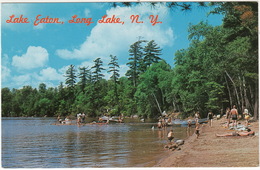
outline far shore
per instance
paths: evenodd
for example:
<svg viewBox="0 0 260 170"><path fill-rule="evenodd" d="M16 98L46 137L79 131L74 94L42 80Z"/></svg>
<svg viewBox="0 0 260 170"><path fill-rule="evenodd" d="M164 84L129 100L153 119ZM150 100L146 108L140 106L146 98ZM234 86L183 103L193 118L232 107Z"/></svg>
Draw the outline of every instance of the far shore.
<svg viewBox="0 0 260 170"><path fill-rule="evenodd" d="M211 128L208 123L201 125L200 134L199 139L196 138L195 134L186 139L184 145L180 146L180 150L170 151L172 150L167 151L163 157L158 158L157 162L153 167L259 167L259 121L251 122L249 128L255 132L255 136L239 136L221 137L217 137L216 134L222 134L235 132L235 130L231 130L225 127L225 123L226 119L222 118L222 119L213 121L213 125ZM244 120L239 121L242 125L246 124Z"/></svg>

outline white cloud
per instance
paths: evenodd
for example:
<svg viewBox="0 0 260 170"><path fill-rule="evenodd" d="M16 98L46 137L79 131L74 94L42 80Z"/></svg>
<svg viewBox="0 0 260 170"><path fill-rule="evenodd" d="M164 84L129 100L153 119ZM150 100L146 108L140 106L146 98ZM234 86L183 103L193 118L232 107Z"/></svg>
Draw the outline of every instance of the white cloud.
<svg viewBox="0 0 260 170"><path fill-rule="evenodd" d="M10 77L11 71L9 68L2 65L1 68L1 81L5 81Z"/></svg>
<svg viewBox="0 0 260 170"><path fill-rule="evenodd" d="M81 63L78 67L78 68L81 67L86 67L88 69L92 69L90 68L94 66L94 62L92 61L85 61Z"/></svg>
<svg viewBox="0 0 260 170"><path fill-rule="evenodd" d="M48 67L43 69L37 73L36 72L28 73L20 75L10 77L9 81L9 85L10 85L16 88L21 88L24 86L29 85L35 88L37 88L38 87L40 83L44 83L48 86L46 87L57 87L60 82L64 82L65 80L65 78L62 73L51 67Z"/></svg>
<svg viewBox="0 0 260 170"><path fill-rule="evenodd" d="M60 81L64 81L64 76L56 71L56 69L49 67L45 69L42 69L40 72L40 77L41 75L40 79L44 81L56 81L54 80Z"/></svg>
<svg viewBox="0 0 260 170"><path fill-rule="evenodd" d="M128 66L124 64L125 65L120 65L119 71L120 77L122 77L126 75L124 74L128 71L126 70L129 70L129 67Z"/></svg>
<svg viewBox="0 0 260 170"><path fill-rule="evenodd" d="M6 54L5 53L2 57L1 64L5 66L9 66L10 65L9 60L9 56Z"/></svg>
<svg viewBox="0 0 260 170"><path fill-rule="evenodd" d="M5 54L2 56L1 65L1 81L3 82L8 81L9 77L10 79L11 72L9 60L9 58L7 54Z"/></svg>
<svg viewBox="0 0 260 170"><path fill-rule="evenodd" d="M45 66L46 62L47 63L49 55L46 49L39 46L35 47L36 46L29 46L26 53L21 56L16 56L18 55L13 56L12 61L12 65L18 68L19 69L31 69Z"/></svg>
<svg viewBox="0 0 260 170"><path fill-rule="evenodd" d="M31 76L30 74L26 74L26 75L13 76L12 79L12 83L15 84L16 87L22 87L26 85L32 85L31 82L32 82L31 80Z"/></svg>
<svg viewBox="0 0 260 170"><path fill-rule="evenodd" d="M64 74L62 75L64 76L70 65L66 65L68 66L63 66L62 68L58 69L58 71L60 74Z"/></svg>
<svg viewBox="0 0 260 170"><path fill-rule="evenodd" d="M151 6L149 4L133 7L120 7L112 8L105 13L110 17L114 15L121 18L122 21L124 21L124 25L114 23L110 24L98 23L91 31L90 35L86 37L86 39L79 47L72 50L64 49L59 49L55 52L58 56L64 59L86 59L90 61L98 57L104 60L111 54L116 55L119 57L123 52L127 52L130 45L137 41L139 36L146 40L154 40L161 47L169 46L173 45L174 37L172 28L166 24L159 24L152 26L148 17L152 14L159 16L159 20L162 19L162 20L168 17L168 8L162 5L157 7L156 9L151 10ZM134 14L140 16L139 20L145 21L143 24L131 23L129 17Z"/></svg>

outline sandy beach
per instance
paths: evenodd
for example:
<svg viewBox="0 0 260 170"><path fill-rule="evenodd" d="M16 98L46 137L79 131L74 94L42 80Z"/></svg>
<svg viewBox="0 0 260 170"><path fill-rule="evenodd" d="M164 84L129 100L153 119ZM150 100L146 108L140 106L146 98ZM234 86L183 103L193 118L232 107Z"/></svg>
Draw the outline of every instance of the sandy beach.
<svg viewBox="0 0 260 170"><path fill-rule="evenodd" d="M253 122L250 123L250 128L257 133L253 136L240 136L222 137L218 137L214 134L222 134L227 133L234 132L234 130L230 130L224 127L225 119L218 120L213 120L213 127L211 127L207 124L201 125L200 135L198 140L195 135L190 136L189 138L185 140L185 144L180 146L180 150L173 151L169 150L162 159L159 160L155 167L259 167L259 121ZM238 122L244 125L244 119Z"/></svg>

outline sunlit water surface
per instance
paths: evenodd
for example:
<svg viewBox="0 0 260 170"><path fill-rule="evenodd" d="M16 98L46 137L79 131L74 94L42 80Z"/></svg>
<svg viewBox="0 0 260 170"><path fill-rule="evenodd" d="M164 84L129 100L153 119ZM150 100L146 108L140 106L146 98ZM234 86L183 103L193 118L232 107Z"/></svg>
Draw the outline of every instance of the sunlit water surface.
<svg viewBox="0 0 260 170"><path fill-rule="evenodd" d="M186 128L177 126L169 127L165 130L151 129L156 123L142 123L138 121L132 121L133 123L114 124L104 125L86 125L82 126L70 125L59 126L50 124L55 123L55 118L2 118L2 166L5 168L63 168L106 167L141 167L151 165L165 152L164 146L167 142L167 133L170 129L174 129L175 139L184 139L187 135Z"/></svg>

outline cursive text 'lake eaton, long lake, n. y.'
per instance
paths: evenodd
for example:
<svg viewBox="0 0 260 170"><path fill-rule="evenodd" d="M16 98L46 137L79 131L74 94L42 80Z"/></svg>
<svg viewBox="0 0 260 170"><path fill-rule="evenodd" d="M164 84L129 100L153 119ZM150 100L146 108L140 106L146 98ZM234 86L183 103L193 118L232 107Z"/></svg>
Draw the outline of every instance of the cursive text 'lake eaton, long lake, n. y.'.
<svg viewBox="0 0 260 170"><path fill-rule="evenodd" d="M149 16L146 21L144 17L142 21L140 18L142 17L139 15L132 15L128 18L130 23L140 24L144 23L148 21L153 27L157 24L162 24L162 21L159 21L159 16L157 15L149 15ZM33 23L34 26L38 26L40 24L64 24L65 22L60 19L61 18L47 16L37 15L32 23ZM116 15L109 16L107 15L103 15L102 18L97 21L98 24L120 24L124 25L125 23L121 18L116 16ZM14 14L9 16L9 19L6 20L6 23L11 24L26 24L31 23L28 17L24 17L23 15L17 16L16 17ZM93 18L82 18L77 15L73 15L70 20L67 21L67 23L74 24L84 24L88 26L94 23Z"/></svg>

